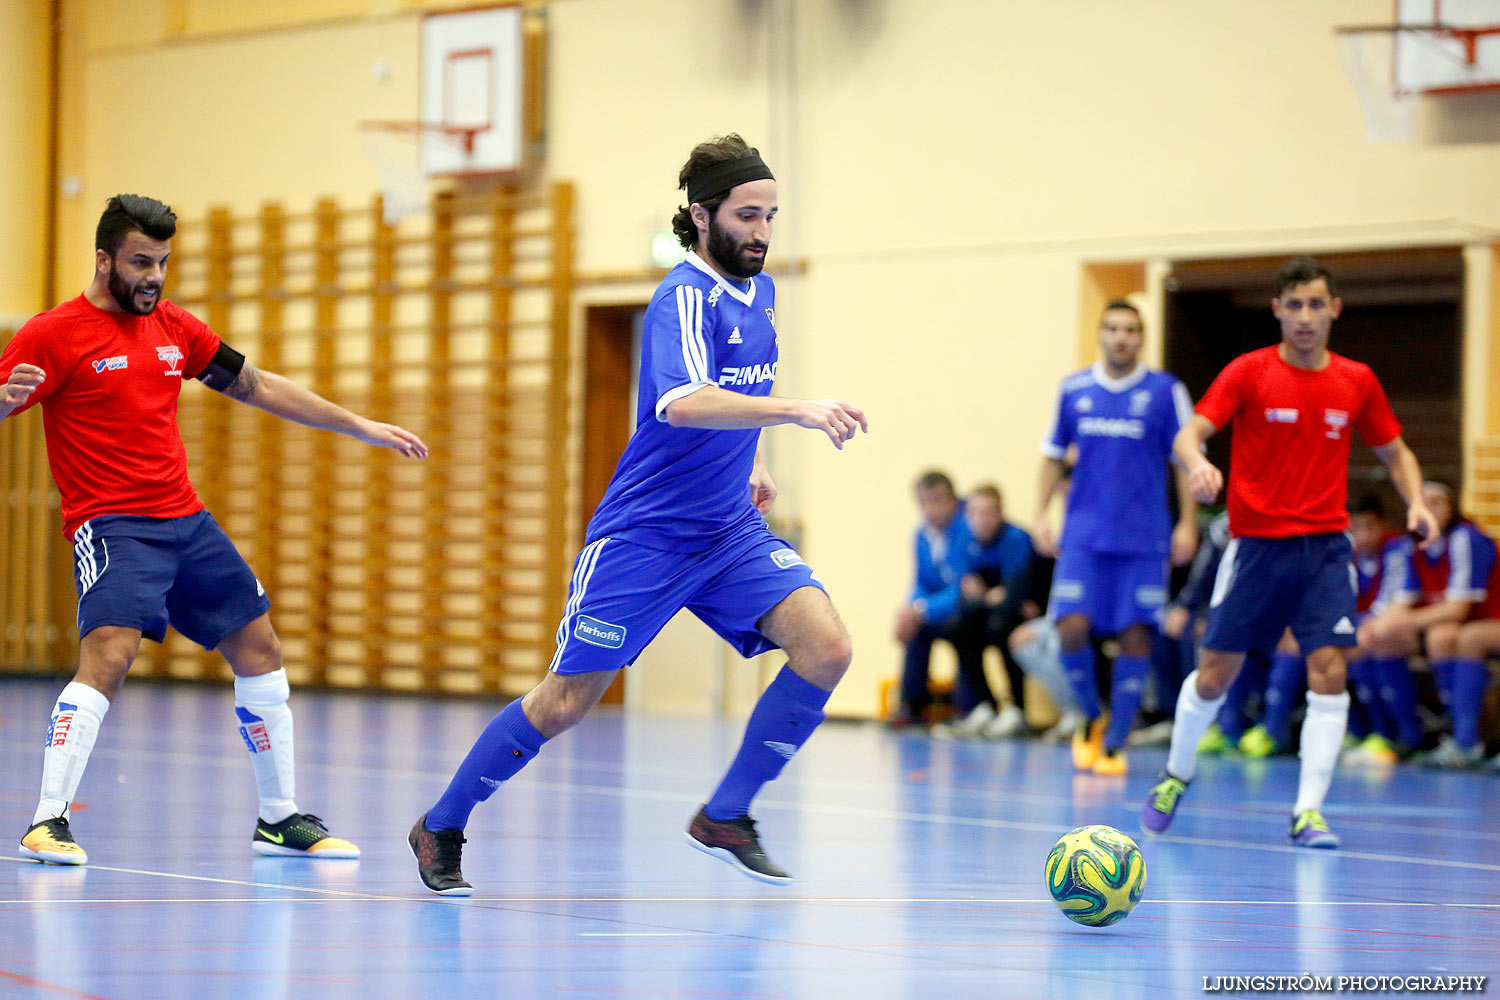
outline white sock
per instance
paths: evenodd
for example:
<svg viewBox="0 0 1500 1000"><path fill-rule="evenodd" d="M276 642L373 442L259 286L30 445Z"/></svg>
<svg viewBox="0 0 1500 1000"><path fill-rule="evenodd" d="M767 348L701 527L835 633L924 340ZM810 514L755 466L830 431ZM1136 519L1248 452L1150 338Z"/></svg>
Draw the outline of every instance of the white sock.
<svg viewBox="0 0 1500 1000"><path fill-rule="evenodd" d="M235 708L240 734L249 749L259 796L259 815L266 823L279 823L298 811L295 802L294 750L292 713L287 704L290 693L289 681L283 668L267 674L235 679Z"/></svg>
<svg viewBox="0 0 1500 1000"><path fill-rule="evenodd" d="M1347 691L1334 695L1317 694L1309 691L1307 695L1307 710L1301 731L1300 778L1293 816L1309 809L1321 809L1329 787L1346 730L1350 698Z"/></svg>
<svg viewBox="0 0 1500 1000"><path fill-rule="evenodd" d="M1197 746L1208 728L1213 722L1226 696L1210 701L1203 699L1197 692L1198 671L1194 670L1182 683L1176 707L1167 766L1167 773L1185 782L1193 778L1196 768Z"/></svg>
<svg viewBox="0 0 1500 1000"><path fill-rule="evenodd" d="M110 705L109 700L102 692L74 680L68 683L59 695L52 712L44 754L43 773L39 803L33 818L33 824L57 817L66 817L93 748L101 723Z"/></svg>

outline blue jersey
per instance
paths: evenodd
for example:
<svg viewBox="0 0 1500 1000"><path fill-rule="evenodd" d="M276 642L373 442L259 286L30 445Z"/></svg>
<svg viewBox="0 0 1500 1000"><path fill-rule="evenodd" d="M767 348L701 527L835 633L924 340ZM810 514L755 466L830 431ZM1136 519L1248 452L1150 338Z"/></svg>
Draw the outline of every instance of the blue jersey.
<svg viewBox="0 0 1500 1000"><path fill-rule="evenodd" d="M760 430L732 430L671 427L666 421L667 404L710 385L752 396L769 396L777 370L778 344L774 323L774 284L764 273L742 284L728 282L693 253L661 282L645 314L640 364L637 425L587 531L587 541L609 536L660 549L686 551L704 550L759 515L750 500L749 486Z"/></svg>
<svg viewBox="0 0 1500 1000"><path fill-rule="evenodd" d="M1174 377L1139 366L1123 379L1110 379L1100 363L1063 381L1055 423L1042 446L1043 454L1062 461L1069 447L1077 446L1077 459L1072 475L1061 547L1084 551L1119 554L1166 553L1171 533L1167 492L1173 438L1193 414L1186 388Z"/></svg>
<svg viewBox="0 0 1500 1000"><path fill-rule="evenodd" d="M924 523L915 534L915 581L909 597L910 602L923 601L922 619L929 624L942 625L957 613L961 592L961 581L971 535L961 505L946 528L940 531Z"/></svg>

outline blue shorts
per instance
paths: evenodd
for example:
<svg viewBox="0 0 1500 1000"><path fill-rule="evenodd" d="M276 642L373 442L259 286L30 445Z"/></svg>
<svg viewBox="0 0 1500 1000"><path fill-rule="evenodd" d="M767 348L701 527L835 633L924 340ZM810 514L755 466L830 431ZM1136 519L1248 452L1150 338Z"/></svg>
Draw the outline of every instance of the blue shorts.
<svg viewBox="0 0 1500 1000"><path fill-rule="evenodd" d="M1277 641L1288 625L1303 654L1328 646L1351 647L1357 643L1357 582L1349 537L1341 532L1283 538L1240 537L1232 539L1225 551L1216 575L1203 648L1239 654Z"/></svg>
<svg viewBox="0 0 1500 1000"><path fill-rule="evenodd" d="M1165 556L1158 554L1119 554L1063 549L1057 559L1049 601L1049 617L1056 621L1073 614L1081 614L1089 619L1092 634L1111 637L1136 624L1156 625L1167 598L1168 571Z"/></svg>
<svg viewBox="0 0 1500 1000"><path fill-rule="evenodd" d="M576 560L566 609L557 633L558 648L549 668L557 673L571 674L620 669L630 664L678 611L686 607L747 658L778 647L758 630L758 621L792 592L808 585L824 589L813 571L792 548L757 519L740 532L703 553L687 554L646 547L626 540L604 537L585 546Z"/></svg>
<svg viewBox="0 0 1500 1000"><path fill-rule="evenodd" d="M259 580L207 510L180 518L157 518L129 515L104 515L83 523L74 534L75 582L79 598L77 619L80 637L102 626L122 626L140 630L145 637L161 643L169 625L205 649L214 649L222 639L267 612L272 607Z"/></svg>

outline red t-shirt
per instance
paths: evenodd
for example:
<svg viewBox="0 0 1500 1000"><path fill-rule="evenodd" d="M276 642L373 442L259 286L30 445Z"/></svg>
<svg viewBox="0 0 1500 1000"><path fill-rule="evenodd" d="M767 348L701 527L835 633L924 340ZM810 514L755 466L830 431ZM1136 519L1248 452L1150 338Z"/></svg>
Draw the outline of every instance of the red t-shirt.
<svg viewBox="0 0 1500 1000"><path fill-rule="evenodd" d="M1313 372L1285 363L1276 345L1244 354L1225 367L1195 409L1219 430L1234 421L1228 506L1232 534L1237 536L1286 537L1346 530L1347 471L1352 429L1372 448L1389 444L1402 432L1380 384L1368 366L1330 352L1327 366Z"/></svg>
<svg viewBox="0 0 1500 1000"><path fill-rule="evenodd" d="M29 320L0 354L0 383L9 377L16 364L28 363L42 368L46 378L17 413L41 403L49 463L60 494L65 537L70 538L85 521L107 513L177 518L203 509L188 477L185 451L176 419L181 380L199 376L217 352L221 340L205 323L166 300L147 316L101 310L81 295Z"/></svg>

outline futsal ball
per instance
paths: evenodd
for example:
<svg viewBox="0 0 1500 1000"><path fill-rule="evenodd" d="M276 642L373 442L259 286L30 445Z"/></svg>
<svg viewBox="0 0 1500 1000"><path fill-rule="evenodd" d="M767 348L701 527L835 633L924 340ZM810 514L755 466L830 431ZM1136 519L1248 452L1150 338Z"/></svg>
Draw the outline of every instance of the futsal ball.
<svg viewBox="0 0 1500 1000"><path fill-rule="evenodd" d="M1106 926L1122 920L1130 914L1141 898L1146 880L1144 859L1137 845L1130 837L1109 826L1091 825L1074 829L1058 840L1046 860L1045 875L1048 889L1055 904L1070 920L1089 926Z"/></svg>

